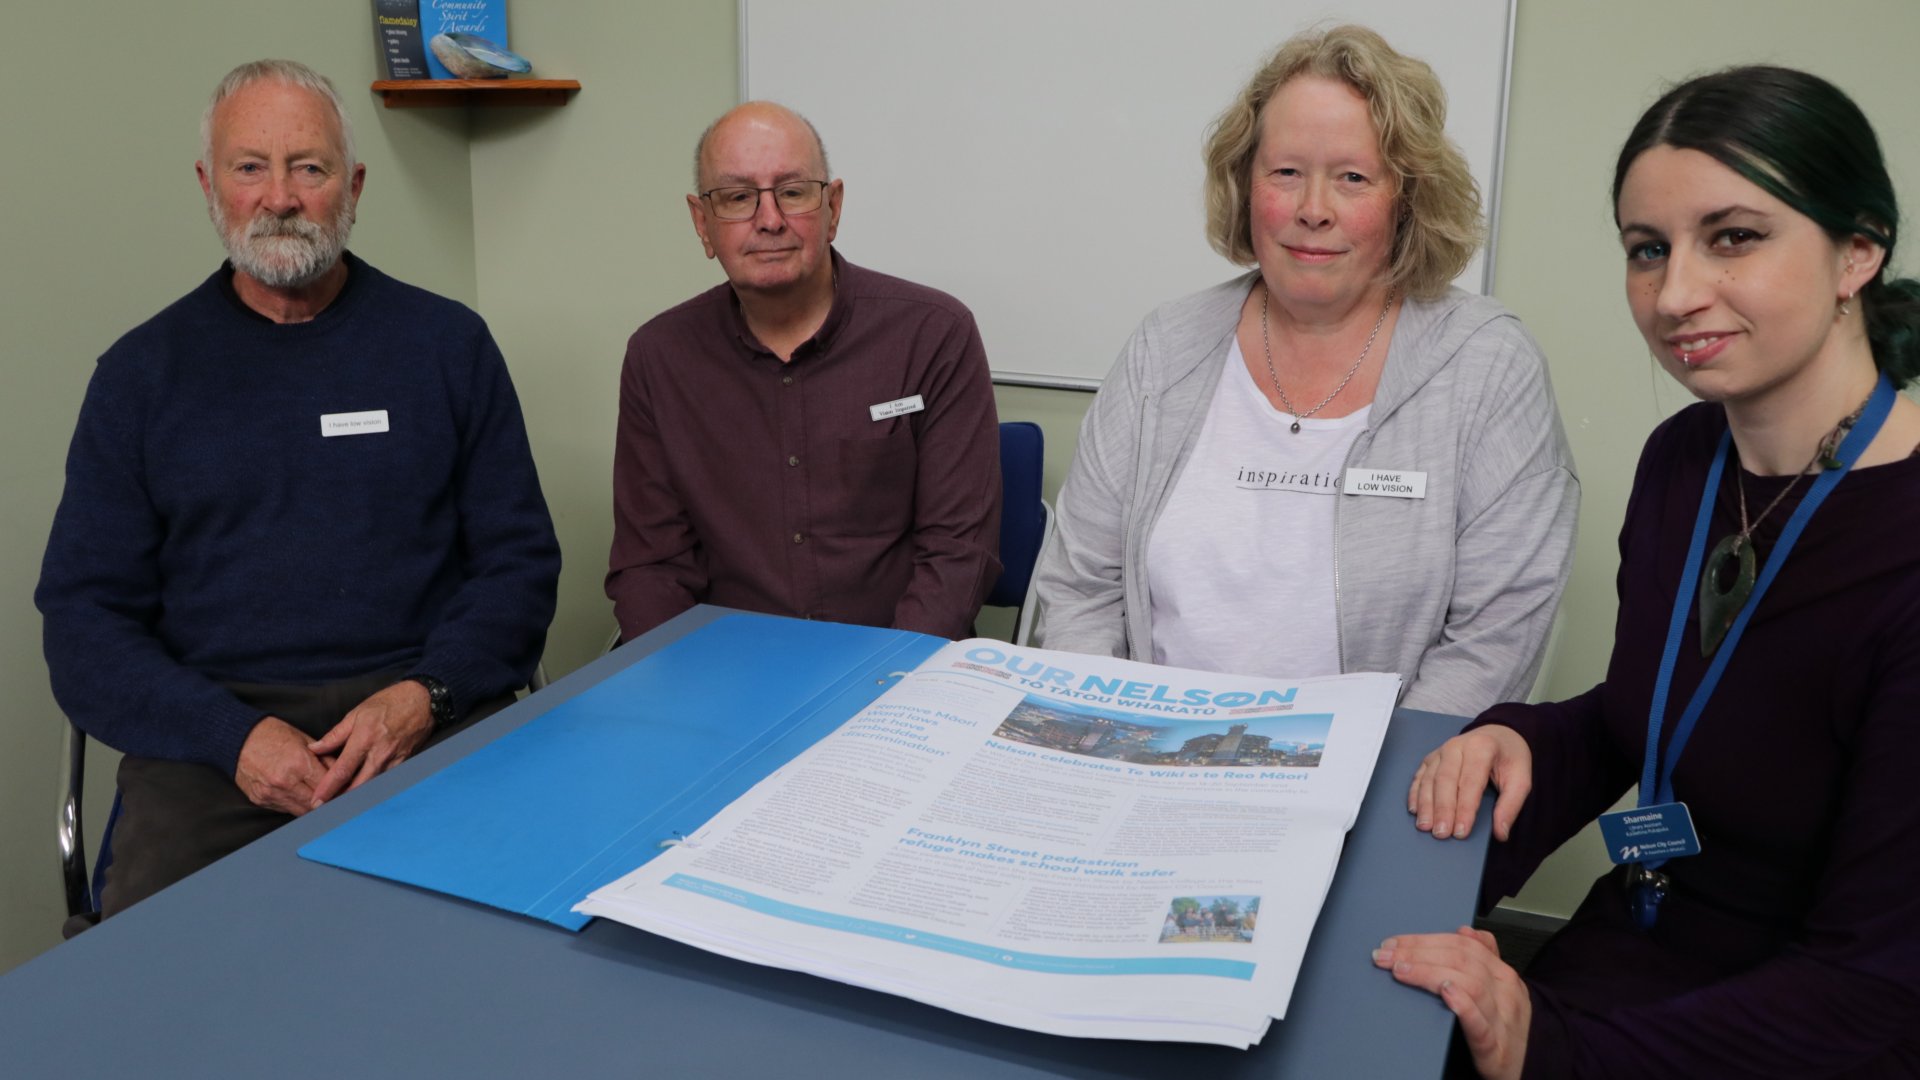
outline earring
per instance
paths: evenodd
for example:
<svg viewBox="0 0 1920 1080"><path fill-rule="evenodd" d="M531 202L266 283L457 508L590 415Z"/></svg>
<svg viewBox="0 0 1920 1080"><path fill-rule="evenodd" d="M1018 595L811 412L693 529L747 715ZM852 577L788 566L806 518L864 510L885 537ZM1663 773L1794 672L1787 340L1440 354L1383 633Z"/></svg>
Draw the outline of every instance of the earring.
<svg viewBox="0 0 1920 1080"><path fill-rule="evenodd" d="M1841 316L1846 316L1850 314L1850 303L1855 293L1849 292L1841 303L1838 310Z"/></svg>

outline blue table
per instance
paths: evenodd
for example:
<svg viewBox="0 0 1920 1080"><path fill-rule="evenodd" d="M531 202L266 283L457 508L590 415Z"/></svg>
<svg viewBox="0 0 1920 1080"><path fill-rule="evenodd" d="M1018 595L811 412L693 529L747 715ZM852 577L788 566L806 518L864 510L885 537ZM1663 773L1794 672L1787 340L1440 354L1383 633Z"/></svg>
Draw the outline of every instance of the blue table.
<svg viewBox="0 0 1920 1080"><path fill-rule="evenodd" d="M1488 830L1467 842L1436 842L1412 829L1402 801L1419 756L1459 727L1457 719L1405 710L1396 713L1358 823L1351 834L1286 1019L1254 1050L1061 1038L1001 1027L868 990L722 958L602 920L577 935L480 905L300 860L298 846L725 612L701 607L134 908L0 977L0 1076L530 1077L551 1075L841 1077L1432 1077L1440 1074L1452 1020L1436 998L1399 986L1369 964L1368 951L1390 932L1454 929L1471 918Z"/></svg>

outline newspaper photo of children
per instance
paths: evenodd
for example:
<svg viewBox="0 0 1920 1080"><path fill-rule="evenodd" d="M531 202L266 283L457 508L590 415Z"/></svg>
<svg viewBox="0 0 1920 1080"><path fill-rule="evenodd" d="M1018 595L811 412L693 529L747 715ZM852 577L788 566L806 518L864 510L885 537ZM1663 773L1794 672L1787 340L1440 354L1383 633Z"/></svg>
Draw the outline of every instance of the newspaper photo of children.
<svg viewBox="0 0 1920 1080"><path fill-rule="evenodd" d="M1214 896L1178 897L1172 900L1158 939L1163 944L1235 943L1246 944L1253 941L1261 897L1248 895L1216 895Z"/></svg>

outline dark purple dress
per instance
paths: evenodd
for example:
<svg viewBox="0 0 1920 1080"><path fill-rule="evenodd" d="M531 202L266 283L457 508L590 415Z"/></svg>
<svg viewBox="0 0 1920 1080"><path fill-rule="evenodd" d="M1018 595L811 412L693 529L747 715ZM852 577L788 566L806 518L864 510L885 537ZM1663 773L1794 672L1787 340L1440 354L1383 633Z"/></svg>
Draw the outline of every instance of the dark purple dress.
<svg viewBox="0 0 1920 1080"><path fill-rule="evenodd" d="M1629 922L1618 870L1602 878L1527 974L1534 1005L1526 1077L1920 1076L1920 457L1849 473L1815 515L1746 630L1674 773L1674 791L1690 808L1704 851L1666 864L1675 886L1651 932ZM1642 454L1622 531L1615 644L1605 683L1568 702L1496 706L1475 723L1507 723L1522 733L1534 753L1534 789L1507 844L1496 844L1488 869L1489 895L1512 894L1543 858L1638 782L1653 685L1701 489L1725 420L1719 406L1694 405L1657 428ZM1662 734L1669 734L1704 670L1694 612L1689 615ZM1739 511L1731 463L1717 501L1708 545L1738 529ZM1757 531L1761 563L1810 482L1803 480ZM1788 480L1745 475L1749 511L1757 515Z"/></svg>

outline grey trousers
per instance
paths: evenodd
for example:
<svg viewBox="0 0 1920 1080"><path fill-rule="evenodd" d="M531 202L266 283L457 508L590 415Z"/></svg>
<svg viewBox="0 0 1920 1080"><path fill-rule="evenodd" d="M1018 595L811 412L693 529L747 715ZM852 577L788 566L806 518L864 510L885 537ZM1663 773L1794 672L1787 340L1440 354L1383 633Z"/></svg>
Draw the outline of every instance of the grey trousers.
<svg viewBox="0 0 1920 1080"><path fill-rule="evenodd" d="M111 837L112 859L106 869L102 892L102 917L110 917L293 820L291 816L254 806L225 771L199 763L128 757L119 766L120 812ZM320 686L226 684L245 703L282 719L317 739L369 696L400 680L406 671L387 671ZM427 745L432 745L513 703L509 694L474 707L462 721L434 734Z"/></svg>

